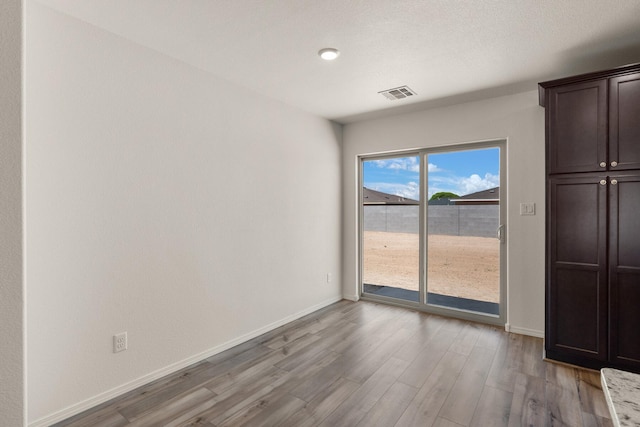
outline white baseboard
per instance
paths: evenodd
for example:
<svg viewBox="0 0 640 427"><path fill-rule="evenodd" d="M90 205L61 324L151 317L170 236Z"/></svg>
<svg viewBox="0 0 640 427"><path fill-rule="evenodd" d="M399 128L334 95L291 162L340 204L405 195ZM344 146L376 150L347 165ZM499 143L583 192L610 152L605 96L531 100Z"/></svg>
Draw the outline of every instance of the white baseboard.
<svg viewBox="0 0 640 427"><path fill-rule="evenodd" d="M350 300L348 301L358 302L360 298L359 295L343 295L343 299Z"/></svg>
<svg viewBox="0 0 640 427"><path fill-rule="evenodd" d="M205 351L192 356L145 375L137 379L75 404L28 424L29 427L46 427L66 419L146 384L194 364L261 335L332 304L343 299L342 297L335 297L310 307L246 334Z"/></svg>
<svg viewBox="0 0 640 427"><path fill-rule="evenodd" d="M542 338L544 338L544 331L537 330L533 329L518 327L509 324L505 324L505 331L513 333L535 337Z"/></svg>

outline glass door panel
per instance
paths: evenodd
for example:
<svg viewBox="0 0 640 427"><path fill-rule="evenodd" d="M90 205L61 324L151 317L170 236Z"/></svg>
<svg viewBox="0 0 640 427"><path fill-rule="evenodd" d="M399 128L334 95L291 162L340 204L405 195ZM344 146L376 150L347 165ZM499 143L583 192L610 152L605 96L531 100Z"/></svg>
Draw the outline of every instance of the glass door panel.
<svg viewBox="0 0 640 427"><path fill-rule="evenodd" d="M420 284L420 156L411 156L386 158L371 160L363 160L362 165L362 265L363 294L386 297L409 301L420 302Z"/></svg>
<svg viewBox="0 0 640 427"><path fill-rule="evenodd" d="M447 151L427 154L428 171L427 238L427 276L426 280L427 304L432 305L498 316L500 300L500 262L501 242L499 238L500 216L500 147L491 147L482 149Z"/></svg>

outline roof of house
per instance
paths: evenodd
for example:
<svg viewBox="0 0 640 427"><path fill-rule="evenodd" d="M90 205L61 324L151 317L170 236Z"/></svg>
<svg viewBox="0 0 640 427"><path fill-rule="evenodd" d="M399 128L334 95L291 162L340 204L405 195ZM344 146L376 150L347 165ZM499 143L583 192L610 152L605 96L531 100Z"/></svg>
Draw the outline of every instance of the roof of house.
<svg viewBox="0 0 640 427"><path fill-rule="evenodd" d="M476 192L461 196L460 195L460 199L467 199L467 200L471 199L476 200L476 199L485 200L492 200L499 199L499 187L492 188Z"/></svg>
<svg viewBox="0 0 640 427"><path fill-rule="evenodd" d="M451 199L451 203L458 205L498 205L500 201L499 191L499 187L496 187L488 189L468 194L456 199Z"/></svg>
<svg viewBox="0 0 640 427"><path fill-rule="evenodd" d="M400 205L418 205L419 201L408 198L401 196L386 193L369 189L363 186L363 204L377 204Z"/></svg>

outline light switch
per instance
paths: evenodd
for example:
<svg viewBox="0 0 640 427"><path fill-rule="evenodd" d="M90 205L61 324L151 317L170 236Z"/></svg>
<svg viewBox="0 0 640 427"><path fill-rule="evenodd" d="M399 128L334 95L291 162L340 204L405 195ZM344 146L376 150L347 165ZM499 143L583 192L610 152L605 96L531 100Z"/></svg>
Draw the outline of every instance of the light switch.
<svg viewBox="0 0 640 427"><path fill-rule="evenodd" d="M524 216L525 215L535 215L535 203L520 203L520 215Z"/></svg>

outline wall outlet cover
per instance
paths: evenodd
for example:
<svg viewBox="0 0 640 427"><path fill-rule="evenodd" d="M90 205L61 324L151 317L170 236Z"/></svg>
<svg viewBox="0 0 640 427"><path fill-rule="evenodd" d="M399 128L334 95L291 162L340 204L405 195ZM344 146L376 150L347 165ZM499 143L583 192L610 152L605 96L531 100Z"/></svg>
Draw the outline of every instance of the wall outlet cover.
<svg viewBox="0 0 640 427"><path fill-rule="evenodd" d="M127 337L127 332L122 332L124 333L120 333L113 336L113 352L116 353L121 352L127 350L128 346Z"/></svg>

